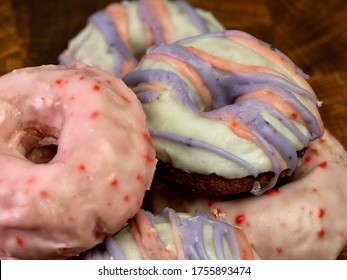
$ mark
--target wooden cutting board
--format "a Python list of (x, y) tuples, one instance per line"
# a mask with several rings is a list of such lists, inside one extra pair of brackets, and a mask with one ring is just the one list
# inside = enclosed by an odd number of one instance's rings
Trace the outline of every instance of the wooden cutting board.
[[(309, 81), (323, 105), (320, 111), (326, 126), (347, 149), (347, 2), (343, 0), (332, 0), (326, 1), (304, 0), (295, 1), (281, 0), (222, 0), (216, 1), (190, 0), (190, 4), (213, 12), (216, 17), (229, 29), (238, 29), (243, 30), (275, 46), (290, 57), (305, 72), (311, 76)], [(57, 63), (57, 56), (67, 46), (67, 41), (83, 28), (89, 15), (113, 1), (101, 0), (82, 0), (58, 1), (36, 0), (0, 0), (0, 75), (20, 67), (53, 63)], [(340, 255), (339, 259), (347, 259), (347, 247)]]

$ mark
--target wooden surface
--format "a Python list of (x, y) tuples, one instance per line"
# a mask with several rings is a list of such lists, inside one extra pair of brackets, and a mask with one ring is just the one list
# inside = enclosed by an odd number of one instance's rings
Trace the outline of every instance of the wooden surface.
[[(312, 0), (301, 0), (297, 1), (285, 0), (228, 0), (208, 1), (190, 0), (190, 4), (209, 10), (229, 29), (241, 29), (275, 46), (290, 57), (298, 66), (311, 76), (309, 82), (315, 90), (318, 97), (323, 102), (323, 106), (320, 110), (327, 129), (331, 131), (342, 144), (347, 148), (347, 1), (343, 0), (316, 1)], [(67, 41), (83, 28), (88, 16), (112, 1), (102, 0), (82, 0), (58, 1), (36, 0), (0, 0), (0, 75), (19, 67), (32, 66), (51, 63), (56, 64), (58, 54), (66, 47)], [(347, 247), (338, 258), (347, 259)]]

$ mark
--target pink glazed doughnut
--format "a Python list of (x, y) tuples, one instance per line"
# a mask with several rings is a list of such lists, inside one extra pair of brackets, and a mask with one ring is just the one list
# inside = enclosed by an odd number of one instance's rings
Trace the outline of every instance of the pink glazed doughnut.
[(123, 82), (107, 72), (77, 63), (72, 69), (51, 65), (16, 70), (0, 78), (0, 258), (37, 259), (62, 258), (75, 256), (102, 241), (107, 235), (112, 234), (122, 228), (129, 218), (133, 217), (139, 210), (145, 193), (151, 183), (156, 163), (154, 149), (145, 122), (145, 116), (140, 103), (133, 92), (126, 87)]
[(297, 169), (290, 181), (277, 188), (272, 189), (260, 196), (250, 196), (232, 199), (215, 199), (196, 197), (180, 194), (173, 189), (157, 184), (153, 184), (149, 196), (152, 212), (158, 212), (165, 207), (171, 207), (177, 211), (194, 212), (198, 211), (207, 213), (214, 218), (242, 228), (253, 248), (262, 259), (336, 259), (340, 252), (347, 244), (347, 154), (343, 147), (329, 132), (325, 131), (323, 137), (310, 143), (301, 164)]

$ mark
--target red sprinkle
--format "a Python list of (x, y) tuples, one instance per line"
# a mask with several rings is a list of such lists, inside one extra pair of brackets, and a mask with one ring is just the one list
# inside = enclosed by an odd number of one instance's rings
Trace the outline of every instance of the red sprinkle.
[(136, 180), (138, 183), (142, 183), (143, 181), (143, 176), (140, 174), (138, 174)]
[(319, 230), (317, 234), (319, 238), (323, 238), (325, 234), (325, 233), (324, 229), (321, 229), (320, 232)]
[(84, 164), (80, 164), (79, 167), (80, 172), (81, 171), (85, 171), (86, 170), (86, 166)]
[(323, 218), (325, 215), (325, 210), (322, 208), (320, 208), (318, 212), (318, 216), (319, 218)]
[(42, 198), (47, 198), (48, 196), (48, 192), (45, 190), (40, 191), (39, 193)]
[(235, 220), (236, 224), (240, 224), (245, 220), (245, 216), (242, 214), (241, 214), (237, 216), (236, 215)]
[(152, 156), (146, 151), (145, 155), (144, 156), (145, 160), (148, 162), (153, 162), (154, 161), (154, 157)]
[(318, 164), (318, 166), (322, 168), (326, 168), (327, 166), (327, 161), (324, 161)]
[(14, 237), (16, 238), (17, 245), (22, 248), (23, 248), (24, 243), (22, 238), (21, 238), (18, 236)]
[(100, 114), (100, 112), (99, 111), (95, 111), (90, 114), (92, 115), (90, 115), (92, 119), (96, 119)]
[(309, 163), (311, 161), (311, 157), (310, 156), (306, 156), (305, 158), (304, 156), (303, 162), (305, 163)]
[(110, 181), (111, 187), (115, 187), (113, 188), (117, 187), (118, 183), (118, 180), (115, 178)]
[(235, 129), (238, 128), (239, 124), (236, 122), (231, 122), (230, 125), (230, 127)]
[(265, 193), (265, 194), (270, 196), (275, 195), (280, 193), (280, 190), (278, 189), (271, 189), (266, 192)]
[(144, 132), (143, 135), (143, 137), (147, 143), (151, 146), (153, 145), (152, 139), (150, 135), (148, 134), (150, 133)]
[(296, 113), (292, 113), (291, 115), (292, 119), (297, 119), (298, 118), (298, 114)]
[(100, 86), (96, 84), (93, 86), (93, 90), (96, 91), (100, 91)]
[(251, 258), (251, 257), (248, 252), (249, 251), (247, 251), (244, 249), (242, 249), (241, 258), (243, 260), (250, 260)]

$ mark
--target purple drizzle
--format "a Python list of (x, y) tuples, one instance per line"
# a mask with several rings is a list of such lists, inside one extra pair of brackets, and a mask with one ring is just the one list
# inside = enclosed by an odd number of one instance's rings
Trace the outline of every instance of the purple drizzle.
[(59, 64), (60, 64), (66, 67), (70, 67), (72, 66), (70, 62), (69, 63), (69, 58), (63, 53), (58, 56), (58, 60)]
[[(163, 70), (149, 70), (136, 71), (126, 74), (123, 78), (123, 80), (129, 87), (137, 85), (139, 81), (147, 83), (151, 83), (152, 81), (156, 81), (156, 83), (162, 84), (165, 88), (174, 89), (174, 92), (176, 100), (181, 103), (188, 107), (192, 111), (197, 113), (199, 112), (198, 105), (198, 98), (196, 94), (192, 90), (178, 75), (169, 71)], [(155, 100), (156, 93), (152, 91), (146, 91), (145, 95), (144, 100)], [(143, 93), (139, 93), (140, 95)]]
[(111, 255), (112, 259), (124, 259), (124, 255), (120, 247), (114, 240), (111, 236), (107, 236), (104, 242), (104, 245), (106, 249), (109, 253)]
[(209, 28), (208, 27), (204, 21), (199, 15), (193, 7), (186, 2), (184, 1), (177, 1), (178, 6), (187, 14), (194, 24), (198, 29), (200, 33), (204, 34), (209, 32)]
[(99, 248), (97, 247), (96, 247), (92, 249), (91, 254), (91, 259), (94, 260), (103, 260), (104, 258), (103, 254)]
[[(214, 73), (212, 66), (210, 64), (194, 54), (193, 54), (187, 49), (181, 46), (174, 44), (168, 45), (170, 44), (162, 44), (158, 46), (153, 48), (152, 48), (147, 51), (148, 54), (160, 54), (169, 56), (180, 60), (189, 64), (194, 70), (201, 78), (203, 80), (211, 95), (221, 98), (225, 96), (222, 91), (222, 88), (218, 84), (218, 79)], [(212, 107), (215, 108), (219, 106), (215, 104), (219, 100), (215, 98), (212, 98), (213, 102)], [(223, 102), (225, 105), (226, 101)]]
[(146, 0), (139, 0), (139, 11), (140, 17), (150, 28), (153, 32), (155, 44), (158, 44), (164, 42), (164, 37), (161, 29), (161, 25), (160, 25), (158, 20), (155, 16), (155, 15), (150, 8)]
[(160, 215), (166, 218), (171, 223), (170, 219), (175, 219), (175, 222), (178, 226), (185, 253), (187, 259), (193, 260), (210, 259), (206, 250), (204, 243), (204, 235), (203, 231), (205, 226), (209, 225), (213, 227), (213, 234), (216, 256), (217, 254), (217, 259), (225, 259), (225, 250), (223, 240), (225, 236), (234, 259), (240, 259), (238, 242), (231, 226), (223, 222), (216, 221), (209, 219), (205, 213), (197, 212), (192, 217), (187, 219), (181, 217), (171, 209), (167, 208), (164, 208)]
[(104, 36), (111, 49), (112, 54), (114, 58), (114, 74), (120, 77), (122, 64), (125, 59), (129, 60), (134, 64), (132, 65), (137, 65), (138, 62), (132, 53), (133, 52), (129, 49), (121, 38), (109, 15), (108, 15), (106, 11), (102, 10), (95, 13), (89, 18), (89, 22), (95, 25), (101, 32)]
[[(159, 44), (165, 42), (161, 25), (155, 14), (150, 8), (146, 0), (139, 0), (139, 11), (140, 17), (150, 28), (153, 31), (155, 44)], [(207, 25), (204, 21), (196, 11), (191, 5), (184, 1), (176, 1), (177, 5), (182, 9), (182, 11), (186, 13), (201, 34), (209, 33), (209, 29)]]
[[(209, 224), (213, 229), (214, 247), (217, 259), (225, 259), (225, 251), (229, 249), (234, 259), (241, 259), (239, 244), (233, 229), (231, 226), (223, 222), (211, 220), (205, 213), (199, 212), (188, 218), (184, 218), (180, 216), (173, 210), (165, 207), (159, 215), (164, 218), (165, 218), (166, 222), (171, 224), (171, 228), (177, 227), (186, 259), (193, 260), (208, 260), (210, 257), (205, 247), (204, 232), (204, 227)], [(104, 257), (103, 253), (106, 251), (114, 260), (124, 260), (125, 256), (121, 250), (119, 245), (115, 239), (110, 236), (105, 239), (103, 243), (96, 246), (90, 253), (91, 259), (103, 259)], [(145, 211), (146, 217), (154, 228), (154, 217), (152, 213)], [(227, 240), (228, 247), (225, 247), (223, 241)]]
[[(227, 98), (226, 102), (221, 104), (221, 106), (225, 106), (226, 104), (230, 104), (234, 102), (235, 98), (251, 92), (266, 89), (276, 94), (292, 106), (305, 121), (308, 128), (311, 132), (310, 140), (317, 138), (320, 134), (320, 129), (317, 121), (313, 115), (295, 96), (293, 92), (297, 93), (294, 88), (286, 84), (291, 83), (282, 78), (278, 79), (271, 74), (267, 74), (243, 73), (230, 73), (226, 75), (221, 75), (220, 82), (220, 86), (228, 89), (229, 87), (231, 91), (227, 91), (224, 98)], [(306, 97), (306, 94), (301, 94), (302, 92), (298, 93)]]

